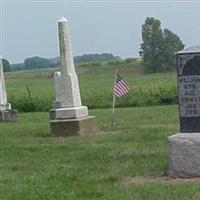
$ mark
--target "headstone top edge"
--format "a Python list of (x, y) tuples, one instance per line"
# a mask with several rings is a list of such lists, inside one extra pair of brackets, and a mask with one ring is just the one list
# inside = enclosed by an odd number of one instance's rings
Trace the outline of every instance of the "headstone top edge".
[(200, 53), (200, 45), (196, 45), (198, 46), (191, 46), (175, 53), (177, 54), (175, 55), (184, 54), (199, 53)]
[(57, 21), (60, 22), (68, 22), (68, 20), (63, 16)]

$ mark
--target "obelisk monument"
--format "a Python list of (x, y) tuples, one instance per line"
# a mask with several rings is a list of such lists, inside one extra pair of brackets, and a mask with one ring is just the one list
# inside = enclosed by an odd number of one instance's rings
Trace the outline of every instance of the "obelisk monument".
[(55, 73), (54, 75), (55, 81), (56, 101), (53, 102), (53, 108), (50, 112), (50, 130), (52, 135), (60, 135), (64, 136), (73, 135), (87, 134), (94, 133), (96, 128), (95, 116), (88, 116), (88, 109), (86, 106), (82, 106), (81, 101), (79, 86), (77, 75), (75, 70), (72, 52), (70, 40), (69, 35), (69, 28), (67, 20), (63, 16), (58, 22), (59, 41), (60, 49), (61, 71)]
[(0, 59), (0, 122), (4, 122), (4, 121), (8, 122), (11, 121), (15, 121), (16, 119), (16, 112), (11, 109), (11, 104), (9, 103), (7, 103), (7, 95), (6, 91), (4, 75), (3, 68), (3, 62), (1, 56)]

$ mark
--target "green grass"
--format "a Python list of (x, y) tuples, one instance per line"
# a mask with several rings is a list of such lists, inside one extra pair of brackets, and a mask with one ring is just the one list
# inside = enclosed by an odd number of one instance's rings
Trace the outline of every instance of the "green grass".
[[(89, 112), (97, 117), (98, 133), (92, 136), (68, 137), (69, 138), (57, 137), (50, 137), (48, 131), (48, 113), (20, 113), (17, 123), (0, 123), (0, 199), (5, 200), (28, 200), (71, 199), (132, 199), (136, 200), (143, 199), (168, 199), (195, 200), (199, 198), (200, 192), (200, 185), (198, 182), (170, 181), (162, 181), (156, 180), (156, 177), (162, 177), (167, 175), (167, 159), (166, 155), (167, 141), (168, 136), (175, 133), (179, 130), (178, 123), (178, 110), (177, 106), (159, 106), (155, 107), (125, 108), (116, 109), (116, 120), (115, 131), (111, 131), (110, 123), (111, 109), (102, 109), (92, 110)], [(128, 183), (128, 179), (139, 180), (132, 183)], [(152, 178), (150, 182), (148, 177)]]
[[(54, 98), (54, 81), (51, 75), (55, 69), (44, 69), (40, 70), (35, 70), (12, 72), (6, 74), (6, 84), (9, 102), (11, 102), (14, 108), (21, 112), (40, 111), (47, 111), (51, 108)], [(177, 103), (176, 84), (176, 73), (155, 74), (141, 75), (135, 67), (131, 66), (119, 66), (119, 72), (130, 89), (129, 94), (118, 101), (116, 107), (144, 106), (148, 105), (152, 105), (173, 104)], [(112, 107), (112, 95), (114, 75), (115, 68), (112, 66), (107, 66), (104, 65), (96, 67), (78, 67), (78, 71), (81, 94), (83, 104), (88, 106), (90, 108), (108, 108)], [(30, 99), (28, 94), (27, 87), (29, 87), (32, 99)]]

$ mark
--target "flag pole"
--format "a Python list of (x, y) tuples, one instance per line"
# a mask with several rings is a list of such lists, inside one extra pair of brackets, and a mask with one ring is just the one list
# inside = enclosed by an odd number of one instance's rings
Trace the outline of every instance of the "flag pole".
[(118, 70), (116, 67), (115, 72), (115, 76), (113, 90), (113, 97), (112, 112), (111, 127), (113, 131), (113, 127), (115, 120), (115, 106), (116, 98), (115, 94), (114, 89), (117, 79), (117, 76)]

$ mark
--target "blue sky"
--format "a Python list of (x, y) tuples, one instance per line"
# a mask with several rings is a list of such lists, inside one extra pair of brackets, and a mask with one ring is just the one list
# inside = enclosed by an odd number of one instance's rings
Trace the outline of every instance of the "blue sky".
[(200, 45), (200, 25), (197, 23), (200, 18), (200, 1), (110, 1), (34, 1), (19, 1), (1, 0), (1, 25), (1, 50), (0, 54), (11, 62), (22, 62), (27, 57), (33, 56), (54, 57), (59, 55), (58, 39), (57, 32), (57, 21), (60, 17), (64, 16), (68, 19), (70, 27), (70, 35), (72, 42), (73, 55), (79, 55), (87, 53), (101, 53), (108, 52), (123, 57), (139, 57), (138, 53), (141, 41), (141, 26), (144, 22), (146, 17), (154, 17), (160, 20), (163, 28), (168, 28), (179, 36), (187, 46), (196, 45)]

